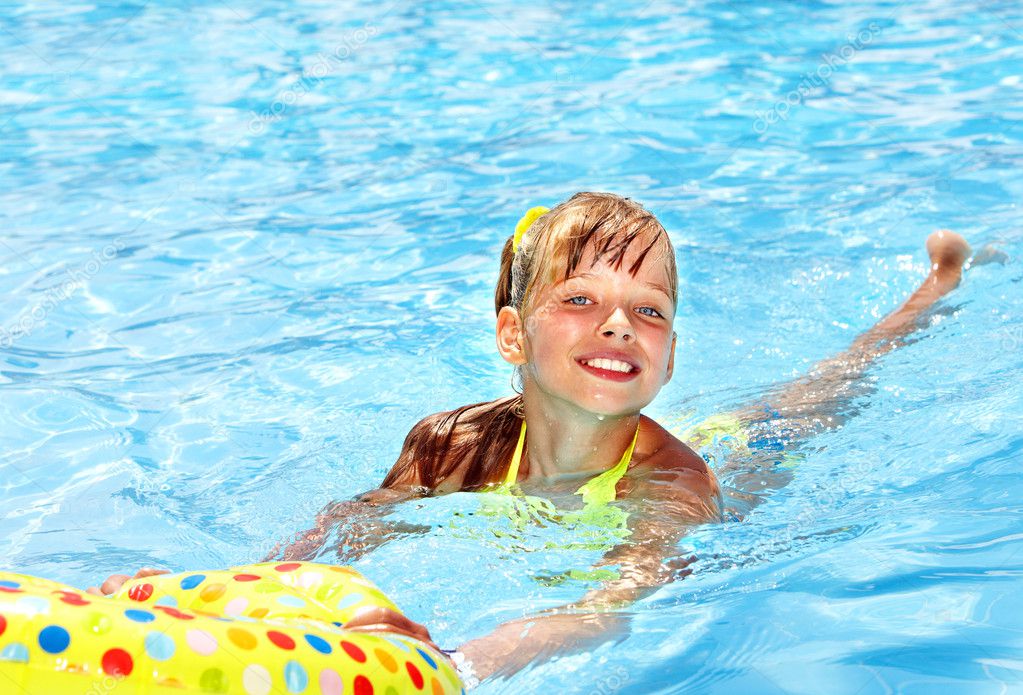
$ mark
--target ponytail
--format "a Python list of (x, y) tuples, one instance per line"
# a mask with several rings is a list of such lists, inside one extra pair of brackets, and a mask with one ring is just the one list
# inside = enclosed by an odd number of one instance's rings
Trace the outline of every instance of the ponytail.
[(513, 237), (509, 237), (504, 246), (501, 255), (500, 271), (495, 292), (495, 313), (500, 313), (501, 308), (512, 305), (512, 266), (515, 255), (513, 249)]

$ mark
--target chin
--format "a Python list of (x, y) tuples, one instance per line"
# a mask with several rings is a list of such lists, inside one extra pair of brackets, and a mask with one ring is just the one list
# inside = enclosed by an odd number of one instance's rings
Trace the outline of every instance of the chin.
[(600, 418), (628, 416), (638, 414), (646, 404), (644, 403), (627, 402), (617, 399), (598, 399), (590, 398), (583, 402), (578, 402), (577, 405), (582, 409), (587, 411)]

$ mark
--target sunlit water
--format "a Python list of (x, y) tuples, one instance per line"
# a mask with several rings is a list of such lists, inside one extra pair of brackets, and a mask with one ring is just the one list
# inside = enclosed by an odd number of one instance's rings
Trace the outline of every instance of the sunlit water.
[[(426, 414), (510, 393), (509, 370), (493, 348), (492, 294), (500, 248), (523, 209), (588, 189), (630, 194), (658, 214), (676, 241), (681, 279), (676, 376), (646, 412), (664, 422), (732, 409), (841, 349), (915, 288), (928, 269), (922, 241), (936, 227), (957, 229), (976, 247), (997, 242), (1011, 260), (976, 268), (927, 318), (913, 343), (876, 363), (845, 427), (810, 439), (791, 483), (747, 510), (733, 498), (740, 521), (700, 527), (680, 544), (679, 555), (697, 555), (692, 575), (635, 605), (628, 638), (484, 685), (484, 692), (797, 692), (1005, 692), (1023, 679), (1021, 408), (1023, 128), (1023, 12), (1015, 2), (955, 3), (552, 3), (337, 3), (307, 2), (4, 5), (0, 11), (0, 287), (0, 467), (3, 565), (84, 586), (136, 566), (213, 567), (260, 559), (280, 537), (309, 526), (322, 505), (374, 487), (392, 464), (409, 427)], [(579, 598), (592, 584), (535, 579), (600, 553), (523, 552), (451, 531), (450, 522), (477, 502), (461, 493), (404, 506), (396, 516), (434, 529), (386, 545), (357, 564), (448, 647), (487, 632), (503, 621)]]

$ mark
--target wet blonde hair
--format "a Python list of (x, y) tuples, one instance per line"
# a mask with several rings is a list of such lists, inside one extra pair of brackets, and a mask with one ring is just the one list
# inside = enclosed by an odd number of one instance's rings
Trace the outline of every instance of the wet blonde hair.
[[(517, 254), (513, 249), (513, 237), (508, 238), (502, 250), (500, 272), (495, 293), (495, 312), (506, 306), (516, 308), (524, 319), (533, 311), (530, 301), (541, 288), (568, 279), (576, 272), (588, 247), (594, 248), (593, 264), (603, 259), (616, 270), (620, 269), (627, 251), (635, 243), (645, 244), (628, 271), (634, 277), (651, 253), (666, 266), (673, 311), (677, 311), (677, 272), (674, 249), (664, 228), (653, 215), (631, 199), (609, 193), (580, 192), (535, 220), (522, 239)], [(426, 492), (431, 490), (464, 463), (466, 467), (461, 490), (476, 490), (503, 479), (509, 467), (522, 419), (522, 398), (520, 394), (492, 401), (467, 405), (453, 411), (432, 415), (419, 422), (406, 437), (400, 457), (382, 483), (382, 487), (399, 487), (409, 481), (418, 481)]]
[(530, 301), (540, 288), (568, 280), (577, 269), (588, 246), (594, 247), (593, 265), (603, 259), (616, 270), (620, 269), (627, 251), (635, 242), (647, 244), (627, 271), (634, 277), (652, 250), (665, 262), (673, 311), (677, 305), (677, 271), (674, 249), (666, 231), (653, 214), (631, 199), (609, 193), (580, 192), (535, 220), (523, 237), (517, 253), (513, 251), (512, 239), (507, 240), (502, 253), (501, 270), (495, 294), (495, 311), (499, 313), (504, 306), (516, 308), (523, 316), (531, 311)]

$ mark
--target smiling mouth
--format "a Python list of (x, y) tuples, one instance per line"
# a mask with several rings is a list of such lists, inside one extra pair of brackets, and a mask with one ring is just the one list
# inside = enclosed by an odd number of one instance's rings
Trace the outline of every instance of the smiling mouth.
[(597, 359), (577, 360), (577, 363), (585, 370), (590, 373), (602, 378), (614, 381), (627, 381), (636, 377), (640, 370), (629, 363), (618, 360), (603, 358), (595, 358)]

